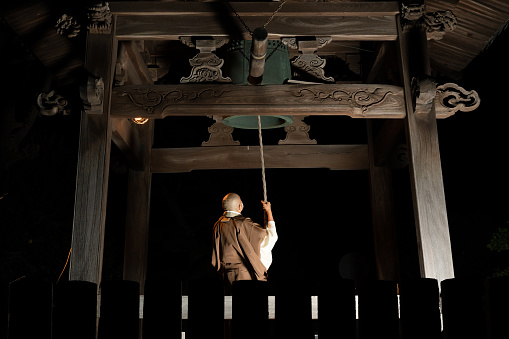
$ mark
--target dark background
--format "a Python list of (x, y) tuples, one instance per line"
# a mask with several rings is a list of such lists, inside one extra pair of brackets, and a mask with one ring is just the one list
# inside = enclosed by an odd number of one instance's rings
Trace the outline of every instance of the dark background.
[[(506, 61), (508, 35), (506, 30), (465, 69), (463, 81), (458, 83), (466, 89), (475, 89), (481, 97), (481, 106), (474, 112), (461, 112), (438, 123), (443, 173), (456, 277), (487, 278), (497, 269), (509, 266), (508, 254), (491, 252), (487, 247), (491, 234), (508, 221), (507, 132), (508, 111), (506, 103), (509, 68)], [(0, 280), (5, 283), (23, 276), (32, 276), (56, 282), (66, 262), (71, 240), (79, 126), (79, 109), (69, 116), (37, 117), (15, 151), (17, 156), (2, 164), (0, 182)], [(297, 273), (299, 278), (312, 279), (339, 274), (340, 261), (344, 256), (356, 258), (363, 269), (346, 273), (375, 278), (374, 259), (372, 241), (368, 173), (364, 171), (343, 171), (287, 169), (267, 169), (268, 198), (272, 203), (280, 238), (273, 252), (274, 261), (269, 273), (271, 281)], [(220, 201), (226, 193), (233, 191), (241, 195), (245, 204), (245, 215), (261, 222), (262, 183), (260, 170), (225, 171), (199, 171), (182, 174), (157, 174), (153, 175), (148, 278), (178, 276), (187, 279), (210, 274), (210, 229), (222, 212)], [(113, 145), (111, 163), (103, 279), (122, 279), (123, 233), (126, 198), (126, 163)], [(408, 168), (393, 170), (399, 246), (403, 278), (419, 277)], [(311, 127), (310, 136), (320, 143), (366, 143), (366, 122), (345, 117), (310, 117), (305, 120)], [(210, 119), (168, 118), (157, 122), (155, 146), (198, 146), (207, 139), (206, 128), (214, 122)], [(16, 104), (16, 119), (22, 121), (32, 115), (35, 97), (8, 97), (3, 90), (2, 101)], [(244, 144), (257, 145), (256, 131), (241, 131), (234, 134), (234, 138)], [(284, 137), (284, 130), (263, 131), (265, 144), (273, 144)], [(2, 142), (10, 142), (9, 136), (2, 135)], [(30, 76), (25, 76), (25, 84), (30, 85)]]

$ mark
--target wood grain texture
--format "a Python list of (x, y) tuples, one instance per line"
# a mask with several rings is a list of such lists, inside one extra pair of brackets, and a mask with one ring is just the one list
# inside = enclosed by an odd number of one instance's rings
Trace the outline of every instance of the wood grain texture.
[[(288, 1), (278, 13), (279, 16), (298, 16), (318, 14), (339, 16), (360, 15), (368, 16), (393, 15), (399, 14), (399, 4), (395, 1), (364, 2), (329, 1), (325, 2), (294, 2)], [(142, 16), (153, 15), (193, 15), (197, 14), (204, 15), (216, 15), (220, 14), (227, 15), (232, 15), (231, 11), (224, 3), (218, 2), (195, 2), (166, 1), (162, 2), (114, 2), (110, 3), (110, 8), (112, 13), (117, 16), (134, 15)], [(280, 3), (262, 2), (237, 2), (232, 5), (241, 16), (262, 16), (268, 18), (278, 7)]]
[[(425, 31), (415, 31), (410, 34), (401, 32), (400, 49), (407, 107), (406, 131), (410, 152), (410, 167), (416, 229), (421, 272), (421, 276), (425, 278), (434, 278), (440, 281), (454, 277), (454, 272), (443, 181), (442, 174), (435, 109), (433, 104), (431, 113), (415, 115), (413, 111), (410, 84), (412, 75), (419, 77), (429, 72), (429, 61), (424, 60), (420, 68), (415, 63), (410, 72), (409, 60), (413, 58), (415, 52), (422, 56), (420, 49), (427, 49)], [(420, 36), (420, 48), (410, 48), (409, 40)]]
[(398, 247), (392, 186), (392, 174), (389, 166), (377, 166), (375, 162), (374, 132), (369, 119), (367, 124), (369, 159), (369, 164), (371, 199), (371, 205), (373, 236), (377, 274), (378, 280), (399, 281), (400, 276)]
[(150, 153), (153, 139), (154, 119), (143, 125), (132, 126), (139, 130), (140, 138), (138, 148), (142, 149), (146, 155), (143, 159), (143, 169), (139, 170), (129, 169), (127, 182), (128, 186), (127, 195), (125, 238), (124, 254), (123, 279), (126, 280), (137, 281), (140, 285), (140, 290), (143, 294), (145, 284), (147, 269), (149, 225), (151, 186), (152, 175), (150, 171)]
[[(269, 32), (269, 39), (274, 40), (283, 37), (306, 36), (331, 36), (333, 40), (350, 41), (394, 41), (397, 37), (394, 16), (379, 16), (375, 17), (353, 16), (337, 17), (321, 13), (315, 16), (289, 16), (285, 17), (279, 16), (275, 17), (268, 28)], [(130, 16), (119, 16), (116, 34), (119, 40), (153, 39), (158, 40), (177, 40), (181, 36), (227, 36), (237, 39), (249, 40), (251, 36), (245, 28), (239, 27), (237, 22), (225, 23), (223, 19), (208, 15), (206, 16), (192, 15), (172, 16), (171, 20), (166, 16), (157, 15), (151, 16)], [(246, 24), (252, 29), (263, 26), (267, 20), (267, 16), (245, 18)]]
[(116, 58), (116, 45), (112, 34), (89, 34), (87, 38), (86, 63), (86, 70), (92, 75), (103, 78), (105, 89), (103, 108), (104, 113), (100, 115), (89, 115), (82, 112), (78, 157), (72, 242), (72, 251), (69, 270), (69, 280), (89, 281), (99, 285), (101, 278), (103, 250), (109, 167), (111, 143), (111, 124), (109, 112), (110, 96), (112, 83), (114, 59)]
[(115, 88), (112, 97), (112, 112), (115, 117), (135, 117), (160, 118), (172, 115), (206, 116), (213, 115), (227, 116), (232, 115), (345, 115), (357, 118), (403, 118), (405, 113), (403, 89), (397, 86), (361, 84), (305, 85), (240, 86), (234, 85), (187, 84), (181, 85), (125, 86)]
[[(258, 146), (226, 146), (220, 147), (175, 148), (152, 149), (151, 173), (165, 173), (188, 172), (194, 170), (219, 169), (253, 169), (261, 167)], [(369, 168), (366, 145), (279, 145), (275, 146), (264, 146), (265, 168), (328, 168), (334, 170), (364, 170)]]

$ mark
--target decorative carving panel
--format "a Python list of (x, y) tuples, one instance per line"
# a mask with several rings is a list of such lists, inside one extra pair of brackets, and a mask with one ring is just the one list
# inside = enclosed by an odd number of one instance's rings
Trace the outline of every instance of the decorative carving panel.
[(401, 118), (405, 116), (405, 106), (402, 88), (398, 86), (359, 84), (310, 85), (237, 86), (228, 84), (221, 85), (189, 84), (187, 85), (130, 86), (117, 87), (113, 89), (112, 104), (112, 114), (119, 116), (143, 116), (155, 118), (160, 118), (170, 115), (260, 115), (345, 115), (362, 118)]

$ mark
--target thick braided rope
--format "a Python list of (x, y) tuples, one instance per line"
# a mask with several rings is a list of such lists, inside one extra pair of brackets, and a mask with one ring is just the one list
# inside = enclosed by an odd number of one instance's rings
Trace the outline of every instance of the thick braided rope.
[(258, 114), (258, 132), (259, 136), (260, 152), (261, 161), (262, 175), (263, 188), (264, 196), (264, 201), (267, 202), (267, 190), (266, 186), (265, 169), (264, 157), (263, 146), (262, 135), (261, 122), (261, 118)]

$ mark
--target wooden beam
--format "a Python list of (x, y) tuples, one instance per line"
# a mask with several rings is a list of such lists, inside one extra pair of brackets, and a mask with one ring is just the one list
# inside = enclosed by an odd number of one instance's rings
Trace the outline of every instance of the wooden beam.
[[(175, 148), (152, 149), (151, 173), (164, 173), (187, 172), (194, 170), (229, 169), (252, 169), (261, 167), (258, 146), (226, 146), (220, 147)], [(265, 168), (328, 168), (332, 170), (365, 170), (369, 168), (366, 145), (279, 145), (275, 146), (264, 146)]]
[(93, 282), (99, 285), (101, 280), (107, 195), (111, 140), (111, 124), (109, 111), (110, 103), (110, 98), (116, 53), (116, 43), (113, 34), (88, 34), (87, 39), (85, 68), (88, 73), (103, 79), (104, 87), (103, 114), (92, 114), (82, 113), (78, 157), (72, 242), (72, 253), (70, 259), (69, 280), (77, 280)]
[(161, 118), (172, 115), (207, 116), (214, 115), (224, 116), (235, 115), (344, 115), (356, 118), (403, 118), (405, 113), (403, 89), (397, 86), (365, 84), (295, 85), (247, 86), (225, 84), (186, 84), (179, 85), (126, 86), (116, 87), (112, 96), (112, 112), (115, 117), (134, 117)]
[(421, 26), (417, 25), (404, 31), (400, 29), (400, 43), (402, 70), (405, 89), (406, 106), (408, 112), (406, 121), (406, 131), (410, 152), (410, 161), (411, 179), (418, 246), (421, 272), (421, 276), (427, 278), (434, 278), (440, 281), (454, 277), (454, 272), (443, 182), (436, 119), (435, 104), (428, 114), (414, 114), (411, 81), (412, 77), (420, 78), (429, 76), (429, 58), (427, 58), (427, 51), (426, 32)]
[[(397, 37), (394, 16), (367, 17), (363, 16), (333, 16), (323, 13), (319, 13), (315, 16), (309, 16), (297, 17), (293, 16), (283, 17), (279, 15), (270, 22), (268, 39), (277, 40), (283, 37), (308, 36), (331, 36), (333, 40), (342, 41), (394, 41)], [(213, 16), (188, 15), (174, 16), (170, 18), (166, 15), (143, 16), (131, 15), (118, 17), (117, 37), (121, 40), (177, 40), (181, 36), (226, 36), (235, 39), (248, 40), (252, 37), (249, 32), (235, 22), (225, 25), (223, 20)], [(253, 29), (264, 25), (269, 16), (251, 17), (245, 19), (247, 25)]]
[[(297, 16), (316, 15), (339, 16), (394, 16), (400, 13), (399, 5), (397, 1), (364, 2), (331, 2), (322, 3), (308, 2), (287, 2), (279, 12), (277, 16)], [(168, 1), (162, 2), (148, 1), (143, 3), (133, 2), (114, 2), (110, 3), (111, 12), (119, 17), (128, 15), (145, 16), (163, 15), (172, 16), (197, 15), (204, 15), (215, 16), (220, 14), (234, 16), (230, 9), (223, 3), (219, 2), (188, 2)], [(266, 18), (270, 17), (279, 6), (279, 3), (263, 2), (238, 2), (233, 5), (240, 16), (247, 17), (259, 16)]]
[(126, 84), (153, 84), (153, 81), (146, 64), (138, 49), (138, 47), (134, 41), (130, 41), (126, 42), (119, 42), (119, 62), (121, 60), (122, 68), (125, 72)]
[(371, 120), (367, 120), (368, 134), (369, 163), (370, 181), (372, 222), (374, 246), (377, 272), (377, 276), (379, 280), (399, 281), (400, 276), (398, 247), (392, 186), (392, 176), (391, 169), (387, 166), (377, 166), (375, 162), (375, 138)]
[(150, 171), (150, 157), (154, 131), (154, 120), (150, 120), (146, 124), (135, 126), (140, 135), (138, 148), (142, 149), (146, 156), (143, 157), (142, 168), (138, 170), (134, 169), (129, 169), (128, 176), (128, 184), (126, 214), (125, 242), (124, 257), (123, 276), (124, 280), (137, 281), (140, 285), (140, 290), (143, 294), (147, 270), (149, 224), (151, 185), (152, 175)]
[(140, 138), (138, 130), (134, 124), (134, 123), (125, 118), (123, 119), (112, 119), (112, 140), (125, 157), (131, 169), (138, 170), (143, 170), (145, 161), (144, 160), (147, 156)]

